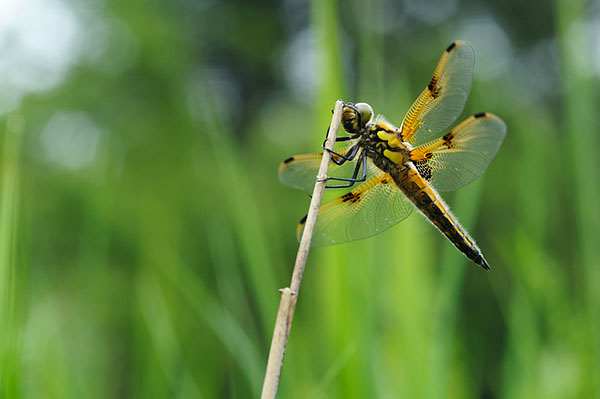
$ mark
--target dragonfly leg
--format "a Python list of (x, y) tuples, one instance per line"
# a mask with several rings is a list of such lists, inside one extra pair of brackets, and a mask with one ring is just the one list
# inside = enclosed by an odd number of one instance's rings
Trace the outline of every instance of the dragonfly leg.
[[(348, 141), (356, 138), (356, 136), (338, 136), (335, 141), (338, 142)], [(325, 139), (323, 143), (323, 146), (325, 146), (325, 144), (329, 135), (330, 128), (328, 127)]]
[(335, 160), (337, 159), (332, 158), (332, 161), (338, 165), (342, 165), (343, 164), (347, 161), (352, 161), (358, 152), (359, 148), (360, 147), (356, 145), (349, 150), (346, 154), (342, 154), (338, 153), (333, 150), (327, 148), (324, 143), (322, 146), (322, 148), (330, 153), (339, 157), (339, 159)]
[[(362, 182), (366, 180), (367, 172), (367, 156), (365, 151), (362, 158), (358, 161), (354, 170), (353, 175), (351, 178), (328, 177), (327, 180), (331, 180), (340, 181), (347, 182), (339, 185), (329, 185), (325, 188), (346, 188), (351, 187), (358, 182)], [(361, 164), (363, 172), (361, 177), (357, 178), (358, 175), (361, 168)]]

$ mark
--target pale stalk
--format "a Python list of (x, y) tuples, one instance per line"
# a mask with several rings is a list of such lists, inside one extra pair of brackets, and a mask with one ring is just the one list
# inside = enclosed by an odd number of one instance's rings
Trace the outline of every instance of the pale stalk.
[[(319, 171), (316, 177), (316, 181), (296, 259), (290, 286), (279, 290), (282, 294), (280, 302), (268, 359), (261, 397), (263, 399), (274, 399), (277, 393), (285, 352), (298, 295), (307, 259), (314, 228), (325, 188), (327, 179), (327, 173), (331, 156), (330, 151), (324, 151)], [(341, 121), (343, 106), (343, 102), (338, 100), (335, 106), (325, 146), (329, 149), (333, 149)]]

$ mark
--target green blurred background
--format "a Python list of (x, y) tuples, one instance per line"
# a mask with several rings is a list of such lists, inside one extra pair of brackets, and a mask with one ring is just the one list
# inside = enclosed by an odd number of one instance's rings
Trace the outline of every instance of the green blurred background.
[(335, 1), (101, 0), (4, 0), (0, 5), (0, 389), (1, 398), (242, 398), (259, 396), (281, 288), (288, 285), (297, 247), (294, 227), (309, 205), (309, 195), (282, 186), (277, 179), (278, 162), (293, 154), (320, 150), (335, 100), (366, 101), (396, 125), (427, 82), (442, 51), (455, 39), (470, 41), (478, 54), (473, 88), (462, 117), (485, 110), (505, 119), (509, 131), (499, 154), (479, 181), (445, 197), (484, 252), (493, 270), (487, 273), (473, 265), (422, 217), (415, 216), (372, 239), (311, 251), (288, 346), (280, 388), (281, 398), (600, 398), (600, 173), (599, 159), (600, 2), (573, 0), (538, 1), (416, 0)]

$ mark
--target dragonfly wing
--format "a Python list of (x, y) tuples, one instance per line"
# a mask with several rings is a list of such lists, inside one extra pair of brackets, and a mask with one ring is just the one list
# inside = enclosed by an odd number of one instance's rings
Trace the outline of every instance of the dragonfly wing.
[(433, 186), (441, 191), (451, 191), (459, 188), (473, 181), (482, 174), (498, 151), (501, 144), (506, 134), (506, 124), (498, 117), (489, 113), (480, 113), (466, 119), (440, 138), (418, 146), (411, 151), (411, 159), (422, 177), (430, 181)]
[(455, 41), (445, 50), (441, 57), (429, 83), (408, 111), (403, 121), (400, 134), (403, 140), (415, 144), (420, 144), (432, 138), (437, 134), (450, 126), (456, 119), (462, 111), (470, 90), (475, 60), (475, 52), (469, 43), (461, 41)]
[[(322, 159), (322, 153), (311, 153), (307, 154), (296, 155), (287, 159), (280, 164), (278, 174), (280, 181), (284, 184), (290, 187), (306, 191), (311, 191), (313, 190)], [(333, 177), (342, 177), (347, 178), (352, 176), (359, 155), (357, 155), (354, 161), (348, 161), (341, 165), (338, 165), (331, 160), (328, 171), (328, 176)], [(354, 145), (354, 140), (341, 148), (334, 150), (340, 154), (344, 154)], [(339, 156), (332, 154), (332, 159), (340, 160)]]
[[(390, 175), (381, 171), (368, 160), (368, 179), (359, 185), (351, 191), (327, 203), (320, 208), (312, 240), (312, 246), (323, 246), (361, 239), (375, 235), (393, 226), (410, 215), (414, 207), (395, 184)], [(298, 226), (297, 234), (299, 240), (304, 229), (305, 217)]]

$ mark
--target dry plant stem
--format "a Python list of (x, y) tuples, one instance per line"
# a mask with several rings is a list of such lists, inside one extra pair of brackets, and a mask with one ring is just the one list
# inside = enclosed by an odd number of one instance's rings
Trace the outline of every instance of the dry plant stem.
[[(279, 290), (282, 294), (270, 350), (261, 397), (263, 399), (274, 399), (277, 393), (284, 356), (297, 298), (301, 283), (316, 221), (326, 184), (328, 167), (331, 159), (331, 152), (324, 151), (320, 167), (308, 212), (304, 230), (301, 239), (291, 281), (289, 288)], [(339, 99), (335, 105), (326, 143), (326, 148), (333, 149), (342, 117), (343, 102)]]

